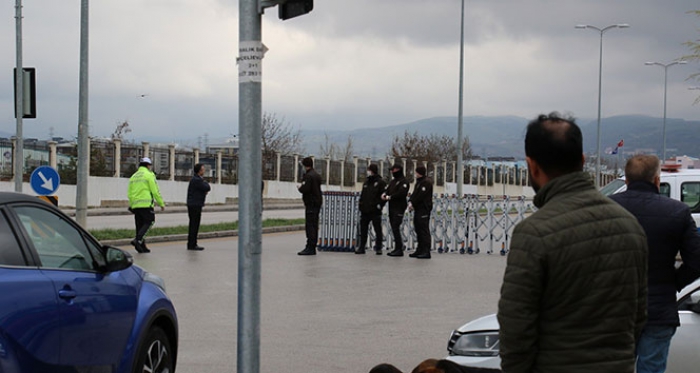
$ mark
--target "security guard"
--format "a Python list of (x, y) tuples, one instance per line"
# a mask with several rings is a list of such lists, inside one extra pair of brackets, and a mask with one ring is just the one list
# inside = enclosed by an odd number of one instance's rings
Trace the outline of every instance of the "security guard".
[(391, 170), (393, 178), (387, 188), (386, 192), (382, 195), (382, 199), (389, 202), (389, 219), (395, 244), (395, 249), (387, 254), (389, 256), (403, 256), (404, 247), (401, 232), (401, 226), (403, 222), (405, 212), (408, 204), (407, 197), (409, 189), (409, 185), (404, 175), (402, 166), (397, 163), (392, 166)]
[(154, 201), (161, 207), (161, 211), (165, 209), (165, 204), (160, 194), (155, 175), (151, 170), (152, 163), (149, 157), (140, 158), (139, 169), (130, 177), (128, 189), (129, 209), (134, 215), (136, 231), (136, 236), (131, 242), (138, 253), (147, 253), (151, 251), (146, 247), (144, 237), (152, 225), (155, 221)]
[(296, 254), (304, 256), (309, 255), (316, 255), (316, 247), (318, 239), (318, 231), (320, 210), (323, 202), (321, 187), (322, 180), (320, 176), (313, 168), (313, 159), (309, 157), (305, 157), (301, 163), (306, 172), (302, 178), (302, 182), (298, 187), (299, 192), (302, 193), (302, 197), (305, 208), (305, 228), (307, 240), (305, 248)]
[(429, 227), (432, 204), (433, 189), (432, 180), (426, 176), (427, 172), (426, 167), (420, 166), (415, 169), (416, 182), (408, 204), (408, 209), (414, 211), (414, 228), (416, 233), (418, 245), (415, 252), (408, 256), (421, 259), (431, 259), (431, 236)]
[(365, 254), (365, 248), (367, 243), (369, 224), (371, 221), (375, 234), (375, 245), (374, 250), (377, 255), (382, 255), (382, 247), (383, 235), (381, 223), (383, 206), (387, 202), (382, 200), (382, 195), (387, 187), (385, 182), (378, 173), (378, 169), (376, 164), (370, 164), (368, 168), (368, 175), (363, 187), (360, 197), (359, 203), (359, 207), (361, 215), (360, 224), (360, 246), (356, 249), (355, 254)]

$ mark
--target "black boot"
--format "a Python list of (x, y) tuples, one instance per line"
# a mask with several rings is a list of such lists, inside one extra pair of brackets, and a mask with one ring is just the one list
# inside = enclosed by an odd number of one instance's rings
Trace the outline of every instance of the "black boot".
[(404, 255), (403, 251), (401, 248), (397, 248), (387, 254), (387, 256), (396, 257), (400, 257)]
[(365, 254), (365, 249), (363, 248), (360, 249), (359, 247), (358, 249), (356, 249), (354, 253), (357, 254)]
[(316, 255), (316, 249), (314, 248), (306, 247), (305, 249), (297, 253), (299, 255), (305, 256), (306, 255)]

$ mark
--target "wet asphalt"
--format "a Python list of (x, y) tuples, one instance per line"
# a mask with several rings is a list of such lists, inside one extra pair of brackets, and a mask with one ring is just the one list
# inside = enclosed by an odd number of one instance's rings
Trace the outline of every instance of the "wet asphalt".
[[(433, 254), (429, 261), (405, 257), (395, 258), (384, 255), (322, 252), (315, 256), (301, 257), (296, 255), (305, 242), (304, 232), (263, 234), (261, 287), (260, 372), (309, 373), (320, 372), (366, 372), (379, 363), (390, 362), (407, 373), (424, 359), (445, 357), (448, 338), (452, 330), (472, 319), (496, 311), (506, 258), (497, 254)], [(238, 237), (200, 239), (199, 244), (207, 249), (202, 252), (187, 251), (183, 241), (150, 243), (151, 254), (138, 254), (130, 247), (124, 247), (133, 253), (137, 264), (165, 279), (168, 292), (176, 307), (180, 324), (178, 373), (236, 372), (237, 281)]]

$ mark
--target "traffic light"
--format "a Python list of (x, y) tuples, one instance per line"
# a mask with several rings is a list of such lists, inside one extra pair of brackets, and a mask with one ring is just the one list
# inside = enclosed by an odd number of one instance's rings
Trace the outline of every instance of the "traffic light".
[(278, 5), (279, 11), (279, 19), (285, 20), (306, 14), (310, 12), (313, 8), (313, 0), (287, 0), (287, 1)]

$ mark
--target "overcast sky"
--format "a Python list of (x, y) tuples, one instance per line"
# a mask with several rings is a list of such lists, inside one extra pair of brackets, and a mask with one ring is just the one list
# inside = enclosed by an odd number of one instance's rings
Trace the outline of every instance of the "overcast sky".
[[(686, 12), (700, 9), (698, 0), (467, 0), (465, 14), (464, 115), (514, 115), (528, 118), (551, 110), (568, 111), (583, 119), (597, 117), (600, 33), (573, 28), (578, 23), (600, 27), (627, 22), (631, 28), (606, 31), (603, 40), (602, 117), (632, 113), (662, 117), (664, 68), (644, 65), (645, 60), (668, 63), (690, 52), (683, 42), (700, 39), (700, 18)], [(311, 14), (281, 22), (274, 7), (263, 16), (263, 43), (269, 48), (263, 64), (263, 110), (274, 113), (299, 129), (346, 129), (389, 126), (436, 116), (458, 115), (460, 0), (316, 0)], [(212, 139), (238, 133), (238, 72), (235, 61), (238, 45), (238, 1), (215, 0), (102, 0), (90, 2), (89, 120), (91, 136), (109, 136), (120, 121), (128, 120), (133, 130), (129, 137), (162, 136), (185, 145), (206, 134)], [(80, 0), (23, 0), (23, 66), (37, 68), (38, 118), (25, 120), (24, 137), (48, 138), (51, 127), (56, 136), (73, 137), (77, 134), (79, 54)], [(0, 46), (3, 50), (0, 67), (0, 131), (14, 134), (12, 70), (16, 63), (15, 0), (5, 0), (0, 7)], [(691, 105), (700, 91), (687, 89), (700, 84), (685, 79), (700, 68), (696, 62), (668, 68), (668, 117), (700, 120), (700, 105)]]

